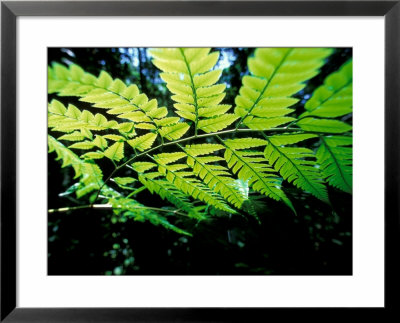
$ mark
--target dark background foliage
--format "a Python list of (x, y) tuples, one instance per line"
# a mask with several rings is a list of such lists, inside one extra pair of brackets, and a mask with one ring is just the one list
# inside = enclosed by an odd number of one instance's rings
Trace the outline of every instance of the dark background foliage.
[[(198, 224), (189, 219), (179, 219), (175, 224), (191, 232), (193, 237), (184, 236), (149, 223), (136, 222), (117, 217), (109, 210), (96, 210), (84, 209), (61, 213), (48, 214), (48, 275), (55, 275), (265, 275), (352, 275), (352, 196), (330, 187), (328, 189), (333, 208), (308, 194), (303, 193), (287, 184), (287, 191), (297, 211), (297, 217), (282, 203), (253, 195), (252, 206), (257, 212), (257, 217), (236, 215), (224, 217), (214, 217)], [(146, 48), (48, 48), (48, 62), (74, 63), (97, 76), (101, 70), (106, 70), (114, 78), (119, 78), (129, 84), (134, 83), (151, 98), (157, 98), (160, 106), (172, 107), (170, 96), (146, 53)], [(73, 194), (63, 194), (73, 182), (73, 171), (68, 168), (60, 168), (61, 164), (52, 152), (48, 159), (48, 207), (53, 208), (88, 204), (75, 198)], [(225, 68), (220, 80), (228, 85), (225, 103), (232, 103), (241, 85), (241, 77), (247, 73), (247, 58), (254, 50), (250, 48), (221, 48), (220, 66)], [(338, 48), (318, 75), (309, 81), (307, 86), (298, 95), (302, 106), (314, 89), (322, 83), (324, 78), (352, 56), (351, 48)], [(157, 196), (143, 190), (137, 198), (152, 207), (160, 207), (166, 204)], [(113, 165), (102, 161), (103, 172), (106, 177), (112, 170)], [(90, 108), (75, 99), (78, 107)], [(70, 102), (72, 98), (56, 98), (61, 101)], [(57, 96), (50, 95), (49, 100)]]

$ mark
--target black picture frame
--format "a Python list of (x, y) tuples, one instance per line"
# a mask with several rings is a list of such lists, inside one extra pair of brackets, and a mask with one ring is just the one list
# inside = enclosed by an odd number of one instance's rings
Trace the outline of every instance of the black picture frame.
[[(299, 319), (330, 321), (340, 319), (344, 315), (358, 315), (357, 319), (366, 317), (380, 321), (396, 313), (400, 304), (399, 291), (400, 222), (399, 211), (399, 153), (400, 63), (400, 1), (262, 1), (100, 1), (95, 3), (86, 1), (61, 2), (57, 1), (29, 2), (17, 1), (5, 1), (1, 3), (1, 282), (1, 322), (203, 322), (245, 322), (262, 321), (279, 316), (281, 320), (290, 316)], [(17, 160), (16, 151), (16, 19), (20, 16), (384, 16), (385, 22), (385, 304), (384, 308), (256, 308), (104, 308), (16, 308), (16, 301), (16, 164)]]

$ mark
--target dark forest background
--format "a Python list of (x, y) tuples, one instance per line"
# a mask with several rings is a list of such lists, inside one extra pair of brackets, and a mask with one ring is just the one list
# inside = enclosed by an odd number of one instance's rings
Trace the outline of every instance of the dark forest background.
[[(330, 200), (334, 208), (299, 190), (292, 188), (288, 183), (287, 189), (298, 215), (294, 215), (285, 205), (263, 197), (252, 200), (258, 216), (244, 216), (216, 217), (200, 223), (192, 222), (188, 219), (180, 220), (179, 226), (192, 233), (193, 237), (184, 236), (149, 223), (136, 222), (115, 217), (111, 210), (96, 210), (84, 209), (48, 215), (48, 275), (277, 275), (352, 275), (352, 196), (328, 186)], [(172, 108), (173, 103), (165, 86), (158, 76), (159, 72), (152, 64), (144, 48), (48, 48), (48, 61), (66, 64), (75, 63), (96, 76), (104, 69), (114, 78), (119, 78), (128, 84), (135, 84), (151, 98), (156, 98), (161, 106)], [(73, 171), (69, 168), (61, 168), (61, 163), (55, 160), (55, 153), (50, 153), (48, 160), (48, 208), (55, 208), (85, 204), (66, 192), (73, 183)], [(241, 84), (241, 77), (247, 73), (247, 58), (254, 50), (250, 48), (216, 48), (221, 52), (219, 66), (225, 68), (221, 80), (229, 85), (224, 103), (232, 104)], [(310, 80), (305, 88), (298, 95), (301, 100), (299, 104), (303, 104), (317, 86), (321, 85), (326, 76), (337, 69), (353, 55), (350, 48), (338, 48), (318, 75)], [(157, 196), (143, 190), (137, 198), (149, 206), (161, 207), (166, 203)], [(102, 164), (103, 173), (106, 177), (112, 169)], [(50, 95), (49, 100), (56, 98), (63, 102), (66, 98)], [(76, 106), (83, 107), (82, 102), (76, 101)]]

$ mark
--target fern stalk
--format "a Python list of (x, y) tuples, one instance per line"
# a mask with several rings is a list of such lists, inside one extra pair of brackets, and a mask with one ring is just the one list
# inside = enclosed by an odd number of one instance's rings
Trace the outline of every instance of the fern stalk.
[[(116, 207), (110, 204), (91, 204), (89, 205), (85, 205), (73, 207), (66, 207), (54, 209), (50, 209), (49, 208), (48, 213), (61, 213), (82, 209), (90, 209), (88, 208), (97, 209), (116, 209)], [(169, 210), (165, 209), (146, 206), (144, 207), (135, 207), (135, 209), (146, 209), (155, 211), (162, 212), (172, 213), (180, 215), (187, 215), (177, 210)]]
[(194, 83), (193, 76), (191, 71), (190, 66), (187, 60), (183, 50), (184, 49), (180, 48), (180, 52), (184, 60), (190, 78), (194, 101), (195, 111), (195, 137), (197, 137), (198, 131), (198, 106), (196, 89)]
[[(108, 181), (121, 169), (127, 165), (131, 163), (137, 158), (141, 157), (149, 153), (165, 147), (197, 139), (216, 136), (229, 134), (233, 134), (239, 132), (245, 133), (248, 132), (259, 132), (259, 130), (251, 129), (232, 129), (230, 130), (226, 130), (218, 132), (205, 134), (184, 138), (174, 141), (165, 143), (161, 143), (161, 144), (157, 146), (135, 155), (126, 161), (116, 167), (105, 180), (102, 186), (98, 191), (98, 193), (93, 203), (95, 203), (99, 196), (101, 190)], [(268, 131), (275, 131), (279, 132), (284, 131), (299, 131), (299, 128), (291, 128), (282, 127), (278, 128), (273, 128)]]

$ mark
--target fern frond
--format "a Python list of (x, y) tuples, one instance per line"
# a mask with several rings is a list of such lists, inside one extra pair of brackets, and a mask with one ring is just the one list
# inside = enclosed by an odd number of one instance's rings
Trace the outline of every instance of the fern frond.
[(328, 197), (326, 189), (316, 164), (313, 151), (307, 148), (297, 147), (285, 147), (284, 145), (297, 143), (307, 139), (315, 137), (315, 135), (309, 134), (287, 135), (283, 134), (269, 137), (265, 136), (268, 143), (264, 151), (265, 157), (270, 164), (274, 166), (275, 170), (279, 172), (285, 180), (292, 183), (299, 188), (311, 193), (311, 194), (325, 202), (328, 202)]
[[(53, 131), (68, 132), (74, 131), (75, 132), (60, 136), (58, 140), (76, 141), (68, 148), (84, 150), (88, 150), (99, 147), (100, 151), (85, 153), (82, 158), (89, 159), (99, 159), (105, 156), (112, 160), (120, 161), (124, 156), (124, 144), (126, 133), (120, 131), (120, 127), (116, 121), (108, 121), (103, 115), (99, 114), (94, 115), (90, 112), (86, 110), (81, 111), (73, 105), (69, 105), (67, 108), (57, 100), (53, 100), (49, 105), (48, 109), (49, 113), (48, 120), (48, 125)], [(94, 139), (91, 131), (104, 131), (107, 130), (116, 130), (125, 136), (107, 134), (103, 136), (96, 135)], [(117, 141), (109, 147), (106, 138), (112, 140)], [(131, 132), (130, 136), (135, 135)], [(80, 131), (75, 131), (77, 129)]]
[(93, 143), (86, 141), (82, 142), (79, 142), (71, 145), (67, 148), (81, 149), (84, 150), (88, 150), (94, 147), (95, 145)]
[[(255, 147), (251, 143), (251, 138), (244, 138), (246, 140), (236, 139), (227, 140), (223, 142), (226, 148), (224, 156), (229, 168), (236, 174), (237, 173), (239, 179), (244, 181), (256, 191), (260, 192), (277, 201), (282, 201), (285, 203), (295, 212), (292, 204), (281, 188), (281, 179), (275, 174), (273, 169), (269, 165), (266, 159), (260, 156), (259, 152), (248, 151), (239, 149), (251, 148)], [(241, 148), (237, 149), (239, 142)], [(248, 142), (248, 144), (244, 145), (244, 141)], [(259, 142), (254, 144), (258, 146)]]
[[(138, 163), (133, 163), (132, 166), (134, 170), (138, 172), (139, 176), (139, 180), (152, 194), (155, 193), (159, 195), (163, 199), (168, 201), (175, 206), (181, 210), (186, 212), (189, 217), (195, 218), (199, 220), (202, 220), (206, 218), (204, 214), (190, 201), (189, 196), (178, 189), (172, 184), (166, 180), (158, 178), (162, 176), (162, 174), (158, 172), (154, 172), (146, 173), (143, 170), (143, 166), (140, 162)], [(153, 164), (155, 168), (158, 165)]]
[(80, 131), (75, 131), (75, 132), (67, 134), (64, 135), (58, 138), (59, 140), (74, 141), (82, 141), (86, 138), (85, 137)]
[(90, 159), (88, 160), (93, 159), (91, 160), (96, 159), (100, 159), (104, 157), (105, 157), (103, 152), (97, 151), (95, 152), (88, 152), (80, 156), (81, 158), (86, 159)]
[(141, 222), (148, 221), (156, 226), (161, 225), (167, 229), (172, 230), (180, 234), (191, 235), (191, 234), (181, 229), (170, 223), (166, 216), (161, 215), (161, 210), (165, 214), (173, 216), (178, 214), (176, 210), (165, 208), (159, 209), (144, 205), (133, 199), (128, 197), (125, 197), (120, 193), (105, 184), (101, 190), (101, 194), (112, 207), (114, 214), (118, 216), (120, 220), (125, 222), (128, 219)]
[(182, 191), (182, 192), (211, 205), (220, 210), (230, 213), (238, 213), (228, 206), (220, 195), (213, 191), (202, 182), (195, 178), (195, 174), (192, 171), (186, 170), (190, 167), (186, 164), (171, 164), (174, 162), (187, 156), (187, 154), (183, 152), (178, 152), (174, 153), (163, 153), (154, 156), (154, 159), (158, 165), (158, 171), (172, 184), (178, 189)]
[[(162, 119), (167, 116), (168, 112), (167, 107), (158, 107), (158, 102), (154, 99), (150, 100), (144, 93), (141, 93), (136, 85), (127, 86), (119, 79), (113, 79), (107, 72), (102, 71), (98, 78), (90, 74), (83, 71), (79, 66), (73, 64), (68, 67), (58, 64), (54, 64), (52, 68), (49, 68), (48, 81), (49, 93), (57, 93), (61, 96), (79, 96), (81, 101), (92, 103), (94, 107), (105, 109), (106, 113), (117, 116), (119, 118), (132, 121), (136, 128), (154, 130), (157, 132), (161, 131), (159, 124)], [(177, 119), (175, 124), (179, 124)]]
[(219, 150), (224, 149), (224, 146), (219, 144), (197, 144), (195, 145), (187, 145), (185, 148), (185, 152), (193, 156), (207, 155), (215, 152)]
[(118, 161), (124, 158), (124, 143), (122, 142), (117, 142), (115, 143), (105, 150), (104, 155), (108, 158), (112, 160)]
[(345, 122), (339, 120), (323, 119), (324, 118), (333, 118), (342, 116), (352, 112), (352, 60), (343, 64), (338, 71), (332, 73), (324, 79), (324, 84), (314, 91), (310, 99), (306, 102), (305, 107), (307, 111), (302, 114), (296, 124), (306, 131), (321, 133), (344, 133), (351, 130), (352, 126)]
[(298, 102), (298, 99), (290, 97), (305, 87), (304, 82), (316, 75), (319, 69), (323, 64), (325, 58), (331, 54), (331, 49), (315, 48), (260, 48), (255, 51), (254, 57), (248, 59), (248, 65), (251, 76), (243, 76), (243, 84), (238, 95), (235, 100), (236, 105), (235, 110), (235, 114), (241, 118), (237, 125), (237, 129), (242, 123), (251, 129), (266, 130), (296, 120), (291, 117), (286, 117), (294, 110), (288, 108)]
[(180, 138), (189, 130), (190, 126), (188, 124), (181, 122), (183, 123), (178, 123), (174, 125), (169, 126), (165, 126), (160, 129), (160, 134), (161, 136), (166, 138), (169, 140), (176, 140)]
[(309, 118), (305, 118), (298, 121), (296, 124), (306, 131), (318, 133), (344, 133), (352, 130), (352, 126), (342, 121), (338, 120), (325, 119)]
[(304, 106), (307, 111), (300, 116), (302, 118), (308, 116), (313, 116), (327, 118), (339, 117), (348, 114), (352, 112), (352, 98), (353, 94), (352, 87), (352, 60), (350, 60), (342, 65), (339, 70), (331, 74), (324, 80), (324, 84), (316, 89), (313, 93), (311, 97)]
[(232, 114), (225, 114), (232, 106), (220, 104), (225, 96), (225, 84), (216, 84), (221, 76), (221, 70), (212, 70), (215, 66), (219, 57), (219, 52), (214, 52), (210, 53), (210, 48), (160, 48), (149, 51), (153, 57), (153, 64), (164, 72), (159, 75), (167, 83), (167, 87), (173, 94), (172, 99), (176, 102), (174, 106), (178, 115), (184, 118), (195, 122), (195, 134), (198, 129), (208, 133), (222, 130), (234, 122), (238, 117)]
[(148, 133), (146, 134), (138, 137), (131, 140), (127, 141), (130, 146), (135, 149), (137, 149), (141, 151), (151, 148), (157, 136), (156, 134), (152, 133)]
[[(352, 147), (347, 147), (352, 145), (352, 136), (328, 135), (321, 135), (324, 133), (331, 133), (338, 134), (348, 132), (352, 129), (351, 125), (339, 120), (327, 119), (322, 118), (334, 118), (346, 115), (352, 112), (352, 60), (349, 60), (340, 67), (338, 71), (332, 73), (325, 78), (324, 84), (315, 90), (310, 99), (306, 102), (305, 107), (307, 111), (301, 115), (301, 119), (296, 123), (304, 130), (318, 132), (320, 135), (321, 143), (317, 151), (317, 160), (321, 167), (321, 174), (328, 184), (349, 193), (352, 193)], [(314, 117), (321, 117), (321, 120)]]
[(200, 144), (198, 145), (191, 145), (184, 147), (180, 146), (188, 156), (187, 160), (187, 164), (192, 168), (194, 173), (203, 180), (204, 183), (213, 191), (220, 194), (229, 202), (238, 208), (240, 208), (246, 198), (241, 191), (237, 189), (235, 179), (231, 177), (231, 175), (226, 167), (220, 165), (210, 164), (224, 159), (215, 155), (209, 156), (204, 156), (198, 157), (201, 155), (208, 155), (218, 150), (224, 149), (224, 146), (216, 144)]
[(75, 172), (75, 178), (79, 177), (85, 189), (81, 188), (76, 192), (79, 197), (92, 191), (100, 188), (103, 184), (102, 177), (102, 172), (100, 168), (93, 162), (85, 161), (81, 159), (74, 153), (60, 142), (53, 137), (48, 134), (48, 142), (49, 152), (56, 152), (58, 160), (62, 160), (62, 167), (72, 166)]
[(48, 126), (54, 131), (67, 132), (71, 132), (78, 129), (82, 129), (98, 131), (114, 129), (114, 130), (118, 130), (118, 123), (115, 121), (108, 121), (103, 115), (99, 114), (94, 115), (90, 112), (86, 110), (81, 111), (73, 105), (69, 105), (67, 109), (61, 102), (54, 100), (48, 105), (48, 110), (49, 114), (48, 119)]
[(321, 142), (322, 142), (316, 153), (318, 162), (321, 166), (321, 172), (326, 181), (331, 185), (344, 191), (350, 193), (352, 192), (352, 148), (347, 146), (352, 146), (352, 137), (342, 136), (320, 136)]
[[(287, 182), (329, 204), (327, 185), (352, 193), (352, 139), (351, 135), (352, 87), (352, 60), (348, 61), (324, 79), (323, 84), (316, 89), (306, 103), (298, 99), (307, 81), (317, 75), (333, 49), (321, 48), (258, 48), (248, 60), (249, 75), (242, 76), (240, 90), (235, 99), (234, 113), (230, 112), (232, 106), (224, 103), (226, 85), (220, 81), (222, 71), (216, 68), (220, 53), (207, 48), (162, 48), (149, 50), (154, 65), (162, 71), (160, 75), (171, 94), (174, 110), (159, 106), (157, 100), (149, 97), (135, 85), (128, 85), (103, 71), (97, 77), (72, 64), (67, 67), (60, 64), (53, 64), (48, 73), (48, 91), (63, 97), (74, 96), (92, 105), (85, 111), (77, 105), (65, 105), (53, 99), (48, 107), (48, 127), (56, 134), (49, 137), (49, 152), (54, 151), (62, 162), (62, 167), (71, 166), (79, 182), (70, 187), (66, 194), (74, 192), (79, 197), (92, 192), (90, 201), (101, 199), (111, 204), (114, 213), (124, 221), (129, 218), (139, 221), (148, 221), (183, 234), (189, 234), (169, 222), (171, 216), (184, 216), (197, 220), (207, 219), (209, 214), (235, 214), (237, 209), (252, 215), (259, 221), (257, 213), (266, 207), (261, 201), (268, 197), (285, 204), (296, 213), (286, 191)], [(159, 196), (167, 206), (161, 208), (143, 205), (134, 199), (143, 189)], [(99, 165), (113, 166), (104, 183), (102, 171), (94, 160), (103, 159)], [(114, 177), (125, 167), (131, 168), (137, 177), (128, 173)], [(302, 112), (294, 114), (294, 107), (305, 107)], [(126, 197), (112, 188), (125, 190)], [(158, 93), (165, 94), (166, 89), (160, 87)], [(305, 146), (302, 142), (310, 139), (314, 140)], [(243, 133), (252, 133), (252, 136), (243, 137)], [(112, 187), (105, 185), (113, 181)]]
[(225, 114), (211, 118), (205, 119), (200, 120), (198, 123), (198, 128), (203, 131), (207, 133), (216, 132), (224, 129), (234, 122), (234, 121), (238, 119), (238, 117), (232, 114)]
[[(120, 196), (109, 198), (108, 202), (112, 205), (114, 213), (137, 221), (143, 222), (147, 220), (151, 223), (156, 226), (161, 225), (167, 229), (172, 230), (178, 233), (191, 236), (191, 234), (177, 227), (169, 222), (167, 218), (163, 216), (158, 212), (153, 211), (151, 207), (142, 204), (133, 199), (125, 198)], [(171, 215), (174, 215), (174, 211), (170, 210)]]
[(137, 181), (137, 180), (131, 177), (115, 177), (110, 180), (114, 181), (117, 185), (125, 186), (129, 184), (131, 184)]

